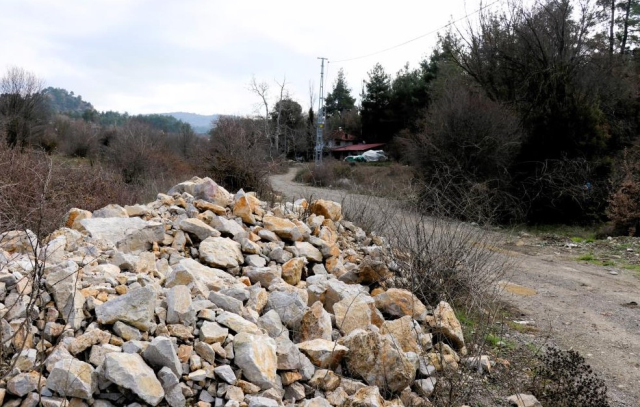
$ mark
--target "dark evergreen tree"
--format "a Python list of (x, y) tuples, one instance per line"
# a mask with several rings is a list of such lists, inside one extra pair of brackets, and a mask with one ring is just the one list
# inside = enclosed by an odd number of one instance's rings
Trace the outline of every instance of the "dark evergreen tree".
[(365, 93), (363, 97), (361, 114), (363, 139), (368, 143), (389, 142), (393, 136), (392, 115), (390, 103), (391, 97), (391, 83), (389, 75), (385, 72), (383, 67), (378, 62), (368, 74), (369, 80), (365, 82)]
[(325, 107), (327, 116), (331, 116), (335, 114), (354, 109), (355, 105), (355, 98), (352, 97), (344, 75), (343, 69), (340, 69), (336, 81), (334, 82), (333, 91), (326, 96), (325, 103)]

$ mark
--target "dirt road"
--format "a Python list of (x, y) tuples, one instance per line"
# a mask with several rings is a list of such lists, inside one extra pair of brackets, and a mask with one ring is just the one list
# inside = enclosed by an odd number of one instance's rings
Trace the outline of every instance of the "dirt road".
[[(640, 406), (640, 308), (635, 304), (640, 304), (640, 276), (636, 271), (611, 268), (579, 263), (566, 254), (549, 249), (541, 249), (535, 246), (532, 238), (515, 244), (506, 246), (508, 255), (516, 258), (518, 265), (509, 278), (510, 282), (535, 290), (535, 295), (519, 295), (504, 289), (503, 297), (522, 312), (521, 319), (534, 321), (542, 333), (548, 333), (563, 349), (576, 349), (606, 382), (608, 387), (612, 406)], [(359, 196), (350, 196), (347, 192), (306, 186), (292, 182), (296, 170), (292, 169), (288, 174), (271, 176), (272, 187), (288, 198), (311, 197), (341, 201), (345, 199), (364, 199)]]

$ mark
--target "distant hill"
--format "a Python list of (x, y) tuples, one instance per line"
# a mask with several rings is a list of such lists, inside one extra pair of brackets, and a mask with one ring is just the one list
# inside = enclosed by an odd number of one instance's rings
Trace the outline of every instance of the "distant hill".
[(44, 91), (49, 100), (49, 102), (51, 109), (54, 113), (81, 114), (88, 110), (95, 110), (91, 103), (84, 101), (80, 95), (75, 95), (73, 91), (70, 92), (61, 88), (48, 87)]
[(200, 134), (206, 133), (213, 127), (212, 123), (217, 121), (219, 117), (219, 114), (207, 115), (203, 115), (191, 113), (183, 112), (174, 112), (170, 113), (159, 113), (162, 115), (171, 116), (186, 123), (190, 124), (195, 132)]

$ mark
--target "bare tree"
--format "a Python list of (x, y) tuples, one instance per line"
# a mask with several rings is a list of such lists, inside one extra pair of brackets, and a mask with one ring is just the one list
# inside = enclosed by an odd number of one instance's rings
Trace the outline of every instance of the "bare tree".
[(264, 106), (264, 122), (263, 120), (264, 128), (264, 136), (269, 138), (269, 124), (270, 112), (268, 98), (269, 87), (268, 83), (264, 82), (258, 83), (254, 75), (249, 85), (249, 90), (260, 98), (263, 106)]
[(43, 81), (34, 74), (18, 67), (10, 67), (0, 82), (0, 125), (6, 136), (7, 143), (12, 149), (19, 144), (22, 148), (28, 143), (34, 130), (46, 123), (47, 110), (46, 97), (43, 93), (44, 85)]

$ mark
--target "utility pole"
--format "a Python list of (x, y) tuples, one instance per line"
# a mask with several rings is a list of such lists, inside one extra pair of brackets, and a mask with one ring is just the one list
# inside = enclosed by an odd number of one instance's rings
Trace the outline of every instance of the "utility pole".
[(317, 130), (315, 152), (315, 165), (318, 166), (322, 165), (322, 156), (324, 144), (323, 137), (323, 131), (325, 122), (324, 101), (323, 81), (324, 79), (324, 65), (326, 58), (322, 57), (318, 57), (321, 61), (321, 73), (319, 95), (319, 107), (317, 117)]

